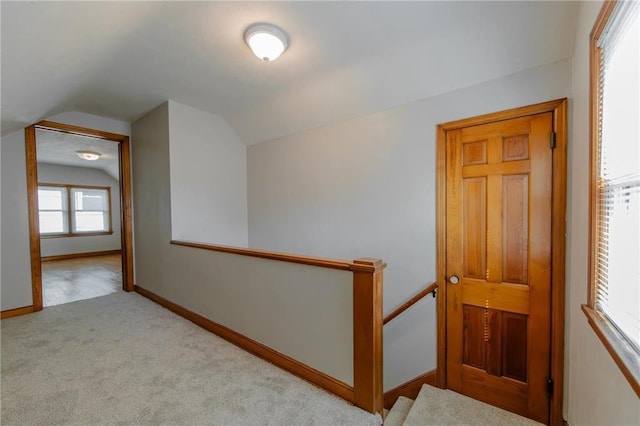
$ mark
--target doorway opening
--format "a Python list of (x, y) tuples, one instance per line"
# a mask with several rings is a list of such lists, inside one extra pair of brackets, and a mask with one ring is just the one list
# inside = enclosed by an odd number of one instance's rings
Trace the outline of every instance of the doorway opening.
[(120, 291), (133, 291), (132, 239), (129, 140), (127, 136), (53, 122), (42, 121), (26, 129), (27, 174), (33, 301), (34, 312), (46, 307), (105, 295)]

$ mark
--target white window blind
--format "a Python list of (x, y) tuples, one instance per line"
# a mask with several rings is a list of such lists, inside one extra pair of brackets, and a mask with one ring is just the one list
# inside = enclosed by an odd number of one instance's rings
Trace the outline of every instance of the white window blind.
[(595, 232), (595, 257), (594, 261), (595, 309), (603, 313), (626, 338), (636, 351), (640, 353), (640, 32), (637, 1), (625, 1), (617, 4), (597, 44), (600, 51), (600, 63), (598, 89), (598, 116), (597, 171), (595, 194), (596, 199)]

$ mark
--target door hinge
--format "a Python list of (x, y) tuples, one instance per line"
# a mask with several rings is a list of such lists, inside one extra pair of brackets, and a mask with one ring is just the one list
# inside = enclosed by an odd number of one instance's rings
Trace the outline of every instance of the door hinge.
[(554, 384), (553, 379), (549, 378), (547, 381), (547, 392), (549, 396), (552, 396), (553, 394)]
[(556, 132), (551, 132), (550, 143), (551, 149), (555, 149), (556, 147)]

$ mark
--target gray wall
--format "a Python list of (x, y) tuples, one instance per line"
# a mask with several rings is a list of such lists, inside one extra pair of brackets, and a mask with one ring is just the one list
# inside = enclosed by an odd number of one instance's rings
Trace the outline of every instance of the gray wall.
[(589, 36), (602, 2), (581, 2), (573, 60), (572, 101), (573, 121), (570, 129), (568, 189), (567, 282), (567, 310), (565, 364), (565, 417), (570, 425), (640, 425), (640, 401), (588, 323), (580, 305), (587, 303), (588, 263), (588, 238), (590, 233), (588, 219), (589, 205)]
[[(571, 61), (565, 60), (375, 114), (368, 115), (252, 146), (248, 150), (249, 240), (251, 248), (256, 248), (342, 258), (369, 256), (382, 258), (389, 264), (385, 272), (384, 309), (388, 314), (436, 278), (435, 180), (436, 124), (569, 96), (571, 84)], [(434, 300), (429, 298), (385, 328), (385, 389), (389, 389), (436, 367), (435, 310)]]
[[(1, 260), (2, 267), (1, 276), (1, 309), (5, 310), (32, 305), (31, 276), (31, 268), (29, 254), (29, 235), (26, 178), (26, 165), (24, 141), (24, 131), (20, 130), (1, 138), (1, 147), (2, 151), (1, 160), (2, 185), (1, 202), (2, 207)], [(120, 134), (129, 135), (129, 124), (124, 122), (77, 112), (68, 112), (49, 117), (48, 120), (106, 131)]]
[(169, 100), (169, 115), (170, 163), (172, 202), (171, 206), (172, 220), (172, 235), (174, 239), (247, 247), (248, 241), (246, 147), (226, 121), (219, 117)]
[(41, 256), (49, 256), (102, 251), (117, 250), (121, 248), (120, 191), (119, 182), (114, 179), (102, 170), (90, 168), (66, 166), (42, 163), (38, 163), (38, 182), (51, 183), (98, 186), (109, 187), (111, 192), (111, 217), (113, 234), (109, 235), (90, 236), (41, 238)]
[(2, 137), (0, 142), (1, 154), (1, 264), (1, 309), (5, 310), (32, 305), (29, 235), (24, 134), (21, 130)]
[(200, 314), (349, 384), (353, 385), (353, 323), (352, 274), (348, 272), (209, 251), (171, 245), (171, 200), (173, 196), (170, 169), (170, 107), (165, 103), (134, 123), (132, 127), (134, 205), (138, 212), (135, 223), (136, 247), (136, 284), (195, 312)]

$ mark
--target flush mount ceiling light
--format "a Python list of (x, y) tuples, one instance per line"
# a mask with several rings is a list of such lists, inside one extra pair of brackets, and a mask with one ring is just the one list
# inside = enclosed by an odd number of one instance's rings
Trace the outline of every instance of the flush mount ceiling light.
[(85, 160), (92, 161), (98, 160), (101, 156), (102, 154), (97, 152), (91, 151), (76, 151), (76, 153), (80, 158)]
[(268, 24), (254, 24), (246, 30), (244, 35), (245, 41), (257, 57), (266, 62), (275, 60), (288, 48), (288, 38), (284, 31), (274, 25)]

